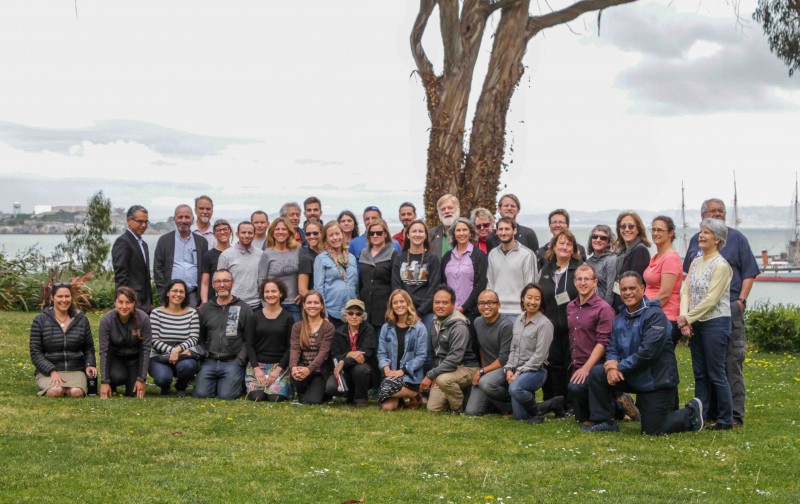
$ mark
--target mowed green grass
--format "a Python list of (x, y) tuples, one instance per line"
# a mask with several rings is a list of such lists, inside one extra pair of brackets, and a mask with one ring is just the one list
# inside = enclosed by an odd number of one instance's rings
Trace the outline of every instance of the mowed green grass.
[[(144, 401), (127, 398), (60, 400), (37, 397), (28, 350), (28, 329), (34, 314), (1, 312), (0, 317), (0, 457), (0, 501), (5, 502), (306, 502), (335, 503), (363, 497), (367, 503), (434, 502), (480, 503), (575, 502), (797, 502), (800, 497), (800, 368), (794, 355), (750, 354), (745, 369), (749, 392), (746, 428), (722, 433), (708, 431), (655, 438), (640, 436), (638, 423), (624, 423), (621, 433), (591, 434), (581, 432), (573, 419), (550, 420), (539, 427), (494, 416), (473, 418), (404, 411), (386, 414), (374, 408), (355, 410), (339, 404), (317, 407), (232, 401), (161, 398), (153, 385)], [(688, 349), (680, 347), (681, 400), (689, 400), (693, 388)], [(99, 317), (91, 316), (95, 331)]]

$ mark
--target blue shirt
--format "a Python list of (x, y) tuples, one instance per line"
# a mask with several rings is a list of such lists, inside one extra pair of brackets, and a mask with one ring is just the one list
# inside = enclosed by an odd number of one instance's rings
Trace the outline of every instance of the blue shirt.
[(333, 259), (328, 252), (321, 252), (314, 260), (314, 289), (321, 293), (328, 316), (341, 320), (344, 307), (349, 300), (357, 298), (358, 280), (358, 267), (357, 262), (353, 256), (349, 255), (348, 265), (343, 276)]
[(189, 290), (197, 288), (197, 252), (195, 247), (194, 234), (191, 232), (185, 240), (176, 229), (175, 234), (175, 242), (172, 274), (172, 278), (183, 280), (186, 284)]
[[(349, 252), (358, 260), (363, 249), (367, 247), (367, 237), (365, 233), (352, 239), (349, 245)], [(402, 250), (398, 242), (394, 239), (392, 239), (392, 244), (397, 252), (401, 252)]]
[[(733, 274), (730, 287), (730, 300), (735, 302), (740, 296), (743, 279), (755, 278), (760, 272), (758, 264), (753, 254), (747, 239), (741, 232), (734, 228), (728, 227), (728, 240), (720, 252), (724, 259), (730, 264)], [(698, 239), (699, 233), (692, 236), (683, 264), (683, 272), (688, 273), (692, 260), (701, 255), (703, 251), (699, 248)]]

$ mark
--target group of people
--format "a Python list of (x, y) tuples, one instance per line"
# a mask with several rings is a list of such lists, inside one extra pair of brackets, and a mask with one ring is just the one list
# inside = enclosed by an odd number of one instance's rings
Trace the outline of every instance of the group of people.
[[(88, 319), (74, 307), (71, 285), (59, 282), (50, 287), (52, 303), (32, 321), (30, 350), (41, 395), (81, 397), (87, 393), (87, 378), (100, 378), (100, 397), (107, 398), (122, 385), (126, 395), (144, 397), (148, 372), (163, 394), (184, 395), (192, 380), (194, 397), (247, 398), (256, 401), (284, 401), (296, 397), (303, 404), (318, 404), (340, 395), (356, 407), (367, 406), (372, 393), (383, 410), (403, 408), (482, 415), (496, 413), (539, 424), (547, 414), (573, 415), (586, 431), (615, 431), (623, 418), (641, 421), (642, 433), (659, 434), (700, 429), (711, 419), (716, 430), (743, 425), (745, 392), (742, 368), (744, 357), (743, 310), (758, 267), (745, 236), (725, 225), (725, 205), (718, 198), (705, 201), (701, 210), (703, 221), (683, 261), (672, 247), (676, 229), (671, 217), (657, 216), (650, 225), (650, 238), (638, 213), (622, 211), (614, 227), (595, 225), (585, 249), (569, 229), (569, 213), (561, 208), (549, 213), (550, 239), (540, 247), (535, 231), (516, 222), (521, 202), (513, 193), (500, 196), (498, 221), (488, 209), (479, 208), (462, 218), (458, 199), (448, 193), (437, 202), (440, 225), (430, 229), (409, 202), (398, 208), (403, 230), (392, 236), (379, 208), (371, 205), (362, 211), (363, 234), (356, 216), (347, 209), (325, 224), (319, 198), (285, 204), (271, 224), (267, 212), (258, 210), (234, 230), (225, 219), (212, 220), (214, 204), (209, 196), (197, 197), (194, 208), (179, 204), (174, 213), (175, 230), (158, 237), (151, 274), (162, 306), (153, 308), (149, 251), (142, 237), (149, 223), (147, 209), (136, 204), (127, 211), (128, 227), (111, 249), (116, 287), (114, 308), (103, 316), (99, 328), (100, 366), (98, 371)], [(681, 337), (689, 337), (696, 396), (679, 409), (678, 372), (674, 349)]]

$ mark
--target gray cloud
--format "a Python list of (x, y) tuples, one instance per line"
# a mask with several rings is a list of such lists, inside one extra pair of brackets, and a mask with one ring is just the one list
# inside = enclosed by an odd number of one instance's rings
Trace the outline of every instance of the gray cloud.
[[(776, 90), (798, 90), (800, 81), (790, 78), (786, 69), (770, 51), (760, 28), (747, 19), (742, 20), (743, 26), (738, 26), (732, 8), (730, 19), (709, 18), (694, 14), (678, 14), (668, 6), (636, 4), (604, 12), (600, 44), (610, 44), (623, 50), (642, 54), (641, 62), (621, 72), (617, 78), (615, 86), (629, 91), (633, 103), (633, 112), (664, 116), (735, 112), (796, 111), (798, 106), (775, 95)], [(720, 45), (720, 49), (711, 56), (692, 59), (686, 57), (689, 50), (698, 40)]]
[(72, 147), (79, 146), (85, 141), (97, 144), (110, 144), (118, 141), (139, 143), (164, 156), (176, 158), (195, 159), (219, 154), (230, 145), (252, 143), (251, 140), (204, 136), (145, 122), (126, 120), (109, 120), (96, 123), (92, 126), (81, 128), (41, 128), (0, 121), (0, 140), (15, 148), (30, 152), (38, 152), (49, 151), (69, 155)]

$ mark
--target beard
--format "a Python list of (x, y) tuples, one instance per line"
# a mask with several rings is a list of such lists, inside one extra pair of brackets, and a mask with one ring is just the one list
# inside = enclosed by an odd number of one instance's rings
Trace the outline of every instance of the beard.
[(447, 227), (450, 227), (457, 217), (456, 215), (449, 217), (444, 217), (440, 215), (440, 219), (443, 225)]
[(210, 217), (205, 217), (202, 216), (198, 217), (199, 222), (200, 222), (205, 225), (207, 225), (210, 223), (211, 219)]

